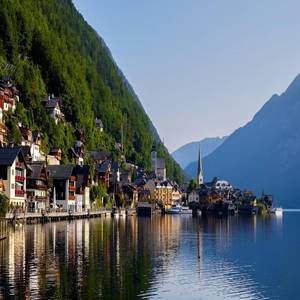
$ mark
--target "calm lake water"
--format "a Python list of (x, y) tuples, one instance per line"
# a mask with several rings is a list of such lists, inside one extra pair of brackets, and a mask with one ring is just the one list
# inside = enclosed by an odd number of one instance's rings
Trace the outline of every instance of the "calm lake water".
[(150, 218), (133, 217), (114, 219), (99, 219), (20, 226), (12, 230), (8, 239), (0, 243), (0, 299), (173, 299), (300, 299), (300, 212), (286, 212), (282, 217), (236, 216), (220, 219), (211, 217), (205, 218), (193, 218), (189, 216), (157, 216)]

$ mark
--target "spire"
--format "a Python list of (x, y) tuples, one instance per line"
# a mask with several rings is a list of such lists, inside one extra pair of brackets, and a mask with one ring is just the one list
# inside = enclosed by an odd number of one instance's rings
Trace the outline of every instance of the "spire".
[(199, 185), (203, 184), (204, 180), (203, 177), (202, 160), (201, 150), (201, 146), (199, 146), (198, 160), (198, 164), (197, 179), (197, 184)]

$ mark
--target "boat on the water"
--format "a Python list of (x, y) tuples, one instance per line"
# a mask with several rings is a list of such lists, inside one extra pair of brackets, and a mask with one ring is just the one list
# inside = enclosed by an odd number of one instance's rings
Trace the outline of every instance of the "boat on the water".
[(283, 209), (280, 207), (276, 207), (278, 208), (273, 208), (272, 210), (272, 214), (273, 212), (275, 215), (282, 216), (283, 214)]
[(168, 214), (181, 214), (182, 210), (182, 206), (179, 204), (173, 204), (171, 207), (171, 208), (165, 210), (165, 213)]

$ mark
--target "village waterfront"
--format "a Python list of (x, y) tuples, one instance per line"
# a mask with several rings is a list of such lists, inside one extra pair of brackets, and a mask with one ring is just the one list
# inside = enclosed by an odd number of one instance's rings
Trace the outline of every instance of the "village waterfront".
[(239, 299), (296, 299), (300, 293), (299, 278), (299, 264), (298, 255), (300, 248), (296, 241), (299, 234), (299, 212), (284, 212), (284, 216), (268, 215), (234, 215), (220, 218), (215, 216), (195, 217), (188, 215), (157, 215), (150, 217), (128, 216), (130, 217), (84, 219), (40, 224), (22, 224), (10, 228), (8, 238), (0, 243), (0, 299), (26, 298), (37, 299)]

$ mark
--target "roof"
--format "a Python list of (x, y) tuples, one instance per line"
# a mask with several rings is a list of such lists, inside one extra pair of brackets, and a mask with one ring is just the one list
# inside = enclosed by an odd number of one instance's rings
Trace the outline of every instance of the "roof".
[(104, 127), (103, 124), (102, 120), (100, 118), (96, 118), (95, 121), (96, 125), (102, 128)]
[(5, 148), (0, 148), (0, 165), (7, 166), (11, 166), (15, 160), (18, 155), (21, 155), (24, 161), (25, 161), (23, 153), (21, 147), (9, 147)]
[(77, 180), (76, 181), (76, 187), (78, 188), (82, 186), (87, 186), (88, 184), (89, 173), (90, 167), (87, 165), (82, 166), (76, 165), (75, 170)]
[(21, 148), (24, 158), (27, 158), (31, 156), (30, 146), (21, 146)]
[(109, 157), (109, 153), (104, 151), (90, 151), (88, 152), (89, 156), (90, 156), (95, 160), (105, 160)]
[(56, 179), (67, 179), (71, 176), (72, 176), (74, 168), (74, 165), (49, 165), (47, 168), (49, 172), (49, 177)]
[(119, 170), (119, 166), (118, 162), (114, 161), (112, 163), (112, 170), (116, 172)]
[(100, 173), (104, 173), (108, 171), (109, 169), (110, 164), (110, 160), (107, 160), (101, 164), (98, 168), (98, 172)]
[(40, 179), (41, 173), (43, 169), (44, 165), (42, 162), (36, 162), (38, 163), (33, 163), (31, 164), (31, 168), (32, 172), (31, 172), (26, 176), (30, 179), (34, 179), (35, 180)]
[(52, 98), (48, 100), (47, 99), (45, 107), (48, 108), (55, 108), (57, 104), (60, 105), (60, 101), (59, 98)]

